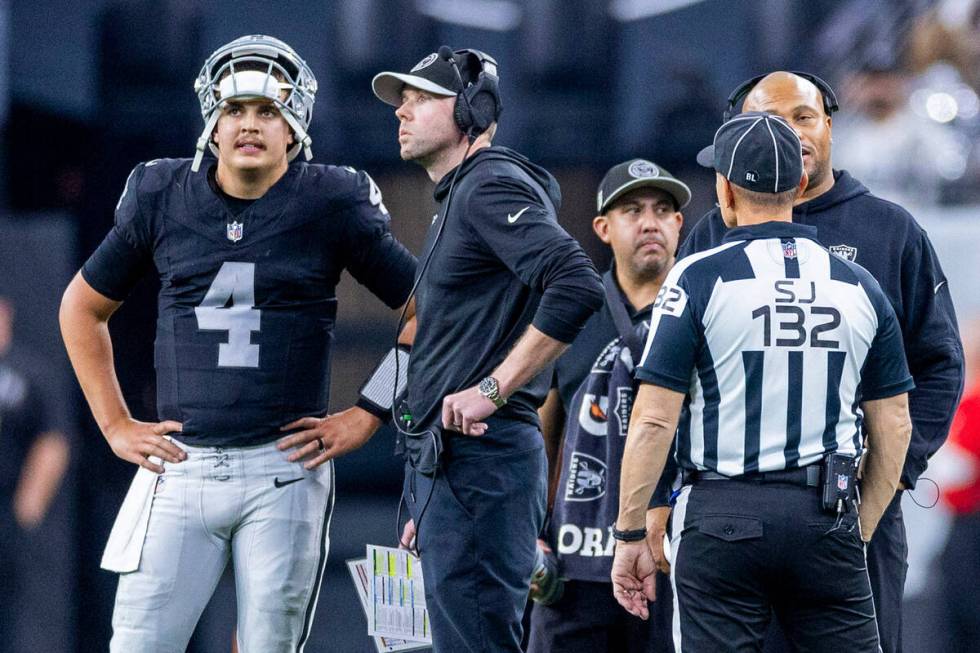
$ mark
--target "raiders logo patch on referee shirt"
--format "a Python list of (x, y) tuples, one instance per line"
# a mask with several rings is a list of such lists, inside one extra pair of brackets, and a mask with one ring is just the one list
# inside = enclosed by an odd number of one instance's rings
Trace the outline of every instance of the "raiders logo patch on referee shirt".
[(857, 248), (851, 246), (840, 244), (842, 245), (835, 245), (828, 248), (830, 252), (846, 260), (853, 262), (855, 261), (857, 253)]

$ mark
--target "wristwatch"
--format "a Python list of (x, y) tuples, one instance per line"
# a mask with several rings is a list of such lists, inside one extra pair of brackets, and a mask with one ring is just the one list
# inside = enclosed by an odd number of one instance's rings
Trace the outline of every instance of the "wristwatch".
[(506, 399), (502, 398), (499, 391), (498, 381), (493, 376), (489, 376), (482, 379), (478, 386), (479, 393), (490, 400), (498, 409), (506, 404)]

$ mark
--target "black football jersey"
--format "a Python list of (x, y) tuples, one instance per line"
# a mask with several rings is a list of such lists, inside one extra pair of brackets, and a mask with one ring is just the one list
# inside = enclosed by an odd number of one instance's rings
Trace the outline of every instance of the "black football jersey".
[(182, 441), (196, 445), (245, 446), (264, 443), (281, 436), (278, 428), (300, 416), (325, 414), (329, 395), (329, 354), (337, 308), (335, 289), (344, 268), (393, 309), (407, 301), (417, 261), (390, 233), (388, 216), (377, 187), (366, 173), (340, 167), (293, 163), (279, 181), (243, 211), (234, 215), (208, 182), (207, 172), (191, 173), (189, 159), (150, 161), (133, 169), (116, 209), (115, 226), (81, 270), (84, 278), (95, 290), (114, 300), (123, 300), (145, 271), (154, 268), (161, 282), (155, 345), (159, 418), (183, 422)]

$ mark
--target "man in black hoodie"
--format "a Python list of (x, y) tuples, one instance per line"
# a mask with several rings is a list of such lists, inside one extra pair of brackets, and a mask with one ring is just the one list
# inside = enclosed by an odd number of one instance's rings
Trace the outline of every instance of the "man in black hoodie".
[(538, 374), (564, 350), (603, 301), (602, 283), (588, 256), (556, 222), (561, 193), (552, 175), (514, 151), (490, 145), (500, 111), (495, 61), (483, 52), (443, 48), (420, 61), (408, 74), (382, 72), (373, 79), (374, 94), (397, 109), (401, 158), (421, 164), (436, 185), (435, 198), (440, 204), (424, 244), (415, 297), (417, 332), (408, 367), (407, 413), (411, 414), (408, 443), (419, 441), (416, 435), (428, 429), (443, 452), (433, 469), (424, 457), (409, 455), (404, 496), (413, 519), (402, 538), (406, 547), (414, 534), (422, 565), (435, 651), (520, 651), (522, 614), (528, 594), (538, 535), (545, 519), (546, 463), (536, 410), (548, 389), (548, 378)]
[[(831, 252), (863, 266), (876, 278), (892, 304), (902, 328), (905, 349), (915, 388), (909, 396), (913, 431), (897, 494), (883, 516), (866, 552), (883, 652), (901, 652), (901, 608), (907, 563), (907, 543), (901, 508), (902, 489), (913, 489), (929, 458), (944, 442), (963, 387), (963, 355), (955, 314), (946, 279), (926, 233), (902, 207), (872, 195), (865, 186), (844, 171), (833, 170), (831, 160), (831, 111), (837, 108), (812, 81), (788, 72), (774, 72), (761, 79), (745, 97), (743, 111), (766, 111), (784, 118), (800, 135), (809, 185), (793, 209), (793, 222), (816, 227), (818, 238)], [(678, 259), (720, 245), (726, 229), (717, 207), (698, 222), (681, 247)]]

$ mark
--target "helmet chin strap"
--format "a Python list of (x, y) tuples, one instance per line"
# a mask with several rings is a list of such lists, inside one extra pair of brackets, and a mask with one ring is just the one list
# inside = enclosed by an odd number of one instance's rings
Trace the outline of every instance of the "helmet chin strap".
[[(299, 152), (301, 147), (304, 152), (304, 157), (306, 161), (312, 160), (312, 139), (300, 123), (281, 102), (276, 102), (282, 116), (292, 130), (297, 143), (290, 151), (288, 158), (291, 162)], [(211, 143), (211, 135), (220, 116), (220, 111), (227, 101), (223, 101), (214, 108), (207, 120), (203, 131), (196, 144), (196, 151), (191, 168), (192, 172), (198, 172), (203, 158), (205, 147), (210, 145), (214, 151), (214, 147)]]
[[(282, 116), (293, 131), (298, 146), (302, 146), (304, 153), (304, 157), (306, 161), (311, 160), (313, 155), (311, 149), (312, 139), (291, 112), (278, 102), (277, 103), (280, 107), (280, 112)], [(289, 158), (292, 160), (298, 152), (298, 150)]]
[(206, 121), (204, 129), (196, 144), (196, 151), (191, 168), (192, 172), (198, 172), (203, 158), (205, 147), (207, 147), (210, 141), (212, 133), (220, 116), (221, 105), (217, 105), (212, 112)]

